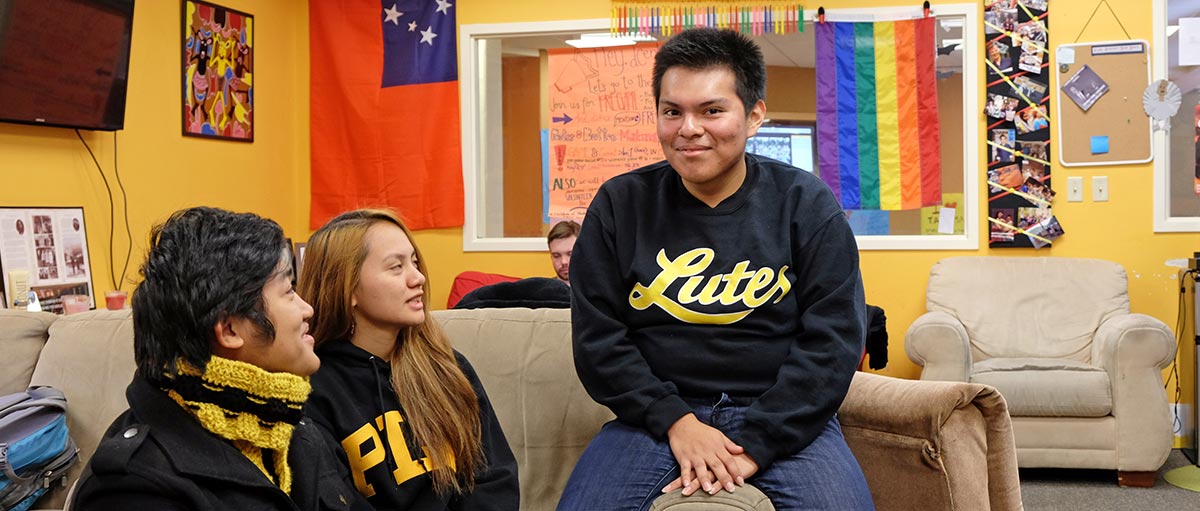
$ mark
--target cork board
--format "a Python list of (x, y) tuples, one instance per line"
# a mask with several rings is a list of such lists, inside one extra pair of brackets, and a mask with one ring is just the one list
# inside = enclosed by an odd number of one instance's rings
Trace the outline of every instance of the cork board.
[[(1142, 106), (1142, 94), (1150, 82), (1150, 63), (1149, 44), (1144, 39), (1061, 45), (1056, 50), (1058, 141), (1060, 160), (1064, 166), (1087, 166), (1143, 163), (1151, 161), (1153, 156), (1151, 123)], [(1073, 51), (1074, 63), (1067, 63), (1064, 73), (1064, 53)]]

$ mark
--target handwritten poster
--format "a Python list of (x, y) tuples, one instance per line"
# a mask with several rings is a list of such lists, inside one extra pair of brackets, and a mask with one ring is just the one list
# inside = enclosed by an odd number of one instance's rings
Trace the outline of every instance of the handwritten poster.
[(611, 177), (664, 159), (656, 134), (655, 106), (652, 88), (653, 63), (658, 44), (641, 44), (636, 46), (589, 49), (562, 49), (548, 51), (548, 134), (543, 149), (547, 219), (582, 221), (587, 208), (600, 185)]

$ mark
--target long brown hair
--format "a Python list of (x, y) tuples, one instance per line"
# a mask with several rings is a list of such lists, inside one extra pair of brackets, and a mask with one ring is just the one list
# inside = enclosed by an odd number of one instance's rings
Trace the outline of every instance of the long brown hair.
[[(483, 463), (478, 399), (472, 386), (458, 365), (449, 340), (430, 315), (426, 314), (422, 324), (402, 329), (390, 354), (391, 379), (396, 396), (406, 413), (405, 418), (417, 440), (431, 459), (431, 472), (435, 489), (440, 493), (469, 491), (474, 485), (474, 473)], [(309, 239), (297, 287), (301, 297), (312, 305), (314, 312), (310, 322), (310, 329), (317, 345), (334, 340), (350, 340), (354, 321), (351, 302), (352, 293), (358, 285), (362, 266), (368, 252), (364, 237), (371, 226), (381, 222), (391, 223), (402, 229), (416, 250), (417, 268), (423, 275), (429, 274), (411, 233), (394, 212), (377, 209), (360, 209), (341, 214), (319, 229)], [(424, 285), (425, 297), (430, 296), (428, 278)]]

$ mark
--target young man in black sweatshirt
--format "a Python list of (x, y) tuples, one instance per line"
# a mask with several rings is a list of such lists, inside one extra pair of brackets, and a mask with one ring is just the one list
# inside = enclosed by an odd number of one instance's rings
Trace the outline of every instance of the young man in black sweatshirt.
[(768, 495), (777, 509), (873, 509), (861, 470), (845, 443), (835, 413), (845, 395), (863, 349), (866, 315), (855, 238), (835, 197), (816, 176), (789, 165), (745, 152), (745, 144), (765, 119), (765, 67), (760, 49), (746, 37), (731, 31), (693, 29), (667, 40), (656, 55), (653, 84), (657, 107), (657, 130), (666, 160), (613, 178), (603, 185), (590, 206), (574, 250), (571, 272), (574, 349), (577, 372), (590, 395), (617, 415), (591, 443), (573, 473), (559, 505), (559, 510), (644, 510), (661, 493), (681, 488), (683, 493), (731, 491), (748, 480)]

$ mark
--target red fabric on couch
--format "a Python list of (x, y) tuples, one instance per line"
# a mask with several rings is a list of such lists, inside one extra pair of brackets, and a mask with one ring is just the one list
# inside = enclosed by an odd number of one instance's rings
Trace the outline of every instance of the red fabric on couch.
[(486, 285), (504, 282), (513, 282), (519, 280), (519, 278), (498, 274), (475, 271), (464, 271), (457, 275), (454, 280), (451, 288), (447, 303), (447, 308), (451, 309), (468, 293), (478, 288)]

